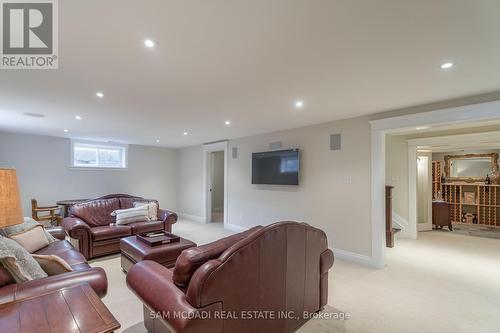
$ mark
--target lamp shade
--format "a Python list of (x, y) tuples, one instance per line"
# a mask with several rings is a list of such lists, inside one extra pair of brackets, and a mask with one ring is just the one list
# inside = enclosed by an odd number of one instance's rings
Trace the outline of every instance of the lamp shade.
[(23, 223), (23, 217), (17, 180), (16, 169), (8, 169), (0, 168), (0, 228)]

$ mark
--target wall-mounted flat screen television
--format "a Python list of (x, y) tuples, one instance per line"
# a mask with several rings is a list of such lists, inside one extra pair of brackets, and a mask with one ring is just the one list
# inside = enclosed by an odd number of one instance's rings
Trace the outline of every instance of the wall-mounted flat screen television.
[(300, 163), (299, 158), (299, 149), (292, 149), (290, 150), (285, 150), (264, 152), (252, 153), (252, 184), (286, 185), (299, 185), (299, 167)]

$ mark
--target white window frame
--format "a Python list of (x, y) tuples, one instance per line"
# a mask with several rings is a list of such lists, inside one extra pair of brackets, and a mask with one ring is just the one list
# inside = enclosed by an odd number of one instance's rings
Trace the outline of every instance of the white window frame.
[[(70, 168), (74, 169), (85, 170), (128, 170), (128, 145), (112, 143), (107, 143), (91, 141), (81, 140), (71, 140), (70, 159)], [(93, 148), (102, 149), (120, 149), (122, 152), (122, 167), (99, 165), (99, 161), (96, 166), (91, 166), (75, 165), (74, 156), (75, 150), (75, 146), (85, 146)]]

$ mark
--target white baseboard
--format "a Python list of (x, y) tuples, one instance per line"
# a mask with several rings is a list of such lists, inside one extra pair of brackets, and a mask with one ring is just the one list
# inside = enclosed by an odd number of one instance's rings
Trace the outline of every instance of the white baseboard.
[(229, 230), (237, 232), (241, 232), (245, 231), (249, 229), (249, 227), (246, 227), (233, 224), (226, 223), (225, 225), (224, 223), (224, 228)]
[(417, 230), (420, 231), (431, 231), (432, 229), (432, 223), (417, 223)]
[(185, 219), (192, 221), (201, 223), (205, 223), (205, 219), (201, 216), (199, 216), (188, 214), (182, 213), (178, 213), (179, 217)]
[(338, 259), (347, 261), (367, 266), (374, 267), (375, 267), (372, 257), (348, 251), (334, 248), (333, 250), (335, 259)]

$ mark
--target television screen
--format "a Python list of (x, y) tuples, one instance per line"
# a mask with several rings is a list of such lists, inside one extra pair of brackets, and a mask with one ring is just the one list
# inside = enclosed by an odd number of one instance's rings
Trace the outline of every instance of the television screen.
[(291, 150), (286, 150), (254, 153), (252, 153), (252, 184), (288, 185), (299, 185), (299, 149), (293, 149)]

